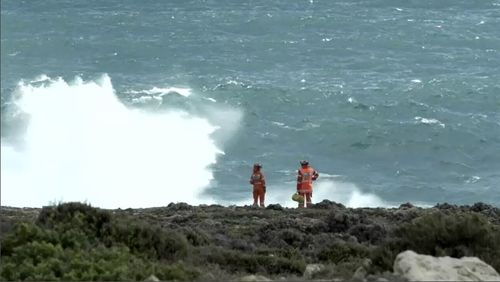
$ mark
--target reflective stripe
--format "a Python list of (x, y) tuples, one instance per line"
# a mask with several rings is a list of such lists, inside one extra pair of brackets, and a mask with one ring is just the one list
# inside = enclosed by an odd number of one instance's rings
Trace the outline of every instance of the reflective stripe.
[(305, 192), (310, 192), (312, 189), (312, 184), (313, 180), (312, 179), (314, 174), (314, 170), (312, 167), (309, 167), (305, 168), (300, 168), (299, 170), (299, 174), (301, 178), (300, 182), (300, 186), (301, 186), (299, 190)]
[(261, 173), (254, 173), (256, 174), (252, 174), (251, 179), (252, 183), (255, 185), (259, 185), (263, 184), (263, 178)]

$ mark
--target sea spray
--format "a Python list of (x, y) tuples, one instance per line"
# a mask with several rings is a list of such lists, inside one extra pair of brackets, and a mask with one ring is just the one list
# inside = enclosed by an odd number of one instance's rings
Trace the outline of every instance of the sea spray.
[(183, 111), (172, 109), (162, 112), (151, 113), (143, 110), (127, 108), (116, 96), (110, 78), (106, 74), (96, 81), (84, 81), (78, 78), (69, 83), (60, 78), (56, 79), (45, 78), (32, 83), (21, 82), (16, 91), (15, 105), (28, 116), (25, 132), (15, 140), (22, 140), (23, 145), (2, 140), (1, 153), (1, 187), (2, 205), (23, 206), (43, 206), (55, 201), (84, 201), (103, 208), (161, 206), (173, 202), (187, 202), (191, 204), (208, 203), (213, 201), (207, 197), (201, 198), (200, 194), (213, 177), (209, 166), (215, 163), (217, 155), (221, 153), (211, 136), (217, 128), (205, 119)]
[[(353, 208), (366, 207), (389, 207), (390, 205), (374, 194), (364, 192), (353, 183), (343, 182), (335, 180), (327, 179), (322, 180), (318, 179), (314, 184), (312, 201), (313, 199), (313, 204), (324, 200), (328, 200), (343, 204), (347, 207)], [(268, 185), (266, 196), (266, 204), (274, 204), (278, 203), (284, 207), (293, 208), (297, 207), (297, 202), (295, 202), (290, 198), (295, 191), (295, 182), (289, 182), (282, 185)], [(252, 203), (251, 192), (249, 187), (248, 200), (243, 200), (232, 204), (243, 205), (248, 205)], [(229, 201), (223, 204), (230, 205)]]

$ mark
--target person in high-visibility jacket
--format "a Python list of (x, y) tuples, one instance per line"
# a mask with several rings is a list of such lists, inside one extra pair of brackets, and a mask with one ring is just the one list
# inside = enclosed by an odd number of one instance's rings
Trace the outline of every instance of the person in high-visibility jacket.
[(259, 201), (260, 203), (260, 207), (265, 207), (264, 200), (265, 202), (266, 184), (265, 177), (261, 170), (262, 166), (261, 164), (257, 163), (255, 163), (253, 167), (253, 171), (251, 176), (250, 178), (250, 182), (253, 186), (253, 197), (254, 201), (253, 206), (259, 206)]
[(298, 207), (303, 208), (312, 205), (311, 197), (312, 199), (312, 187), (313, 187), (312, 183), (319, 177), (319, 174), (310, 166), (307, 160), (300, 161), (301, 167), (298, 171), (297, 182), (297, 193), (303, 197), (304, 201), (299, 201)]

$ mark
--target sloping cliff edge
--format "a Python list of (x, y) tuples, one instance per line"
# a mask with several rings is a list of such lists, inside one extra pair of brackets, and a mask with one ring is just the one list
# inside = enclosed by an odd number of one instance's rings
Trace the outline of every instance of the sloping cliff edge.
[(42, 208), (25, 208), (1, 207), (1, 255), (0, 276), (1, 280), (101, 280), (127, 280), (238, 281), (279, 280), (293, 281), (316, 280), (400, 281), (405, 279), (404, 273), (395, 270), (396, 255), (408, 250), (437, 257), (476, 257), (493, 267), (496, 271), (500, 271), (500, 209), (483, 203), (461, 206), (444, 203), (430, 208), (415, 207), (410, 203), (403, 204), (398, 208), (347, 208), (340, 204), (325, 200), (306, 209), (291, 209), (272, 204), (264, 208), (210, 205), (191, 206), (185, 203), (172, 203), (165, 207), (109, 210), (96, 208), (84, 203), (63, 203)]

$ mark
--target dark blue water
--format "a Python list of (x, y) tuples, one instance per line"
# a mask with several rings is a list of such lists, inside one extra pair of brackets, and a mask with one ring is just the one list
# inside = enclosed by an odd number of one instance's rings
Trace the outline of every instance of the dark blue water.
[[(500, 1), (370, 1), (251, 1), (244, 3), (232, 1), (84, 1), (25, 1), (3, 0), (1, 12), (1, 79), (3, 144), (20, 132), (21, 125), (10, 115), (8, 104), (20, 80), (29, 81), (43, 74), (51, 78), (61, 77), (70, 82), (76, 75), (86, 81), (95, 81), (105, 73), (111, 78), (116, 95), (126, 106), (155, 110), (178, 108), (205, 119), (224, 128), (212, 138), (224, 152), (211, 167), (214, 178), (204, 194), (222, 201), (240, 201), (249, 197), (247, 181), (252, 162), (262, 162), (271, 187), (293, 191), (294, 172), (300, 159), (308, 159), (318, 171), (336, 183), (350, 183), (365, 194), (374, 194), (388, 204), (410, 201), (431, 204), (438, 202), (469, 203), (480, 201), (500, 205), (500, 39)], [(161, 89), (175, 87), (192, 90), (193, 96), (169, 95), (143, 103), (137, 102), (153, 88)], [(204, 106), (213, 102), (204, 98), (209, 98), (225, 110), (239, 112), (241, 117), (229, 134), (223, 134), (229, 116), (208, 111)]]

